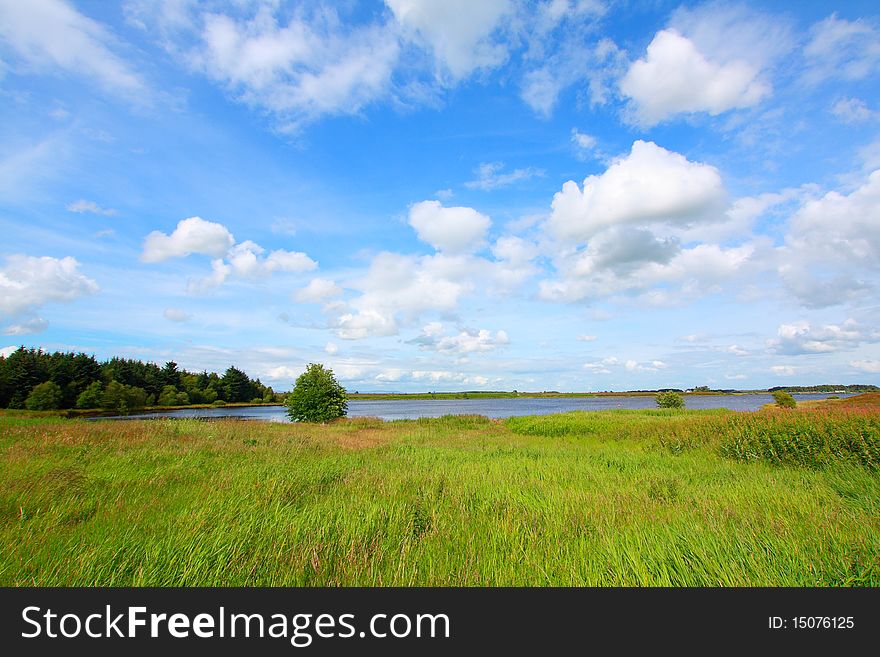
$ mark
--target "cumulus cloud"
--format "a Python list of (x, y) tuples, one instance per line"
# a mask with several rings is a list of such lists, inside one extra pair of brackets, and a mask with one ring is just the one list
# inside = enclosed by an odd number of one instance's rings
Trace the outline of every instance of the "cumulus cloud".
[(197, 216), (181, 220), (170, 235), (157, 231), (151, 232), (145, 239), (141, 256), (141, 261), (151, 263), (160, 262), (175, 257), (184, 257), (194, 253), (207, 255), (217, 258), (225, 256), (235, 242), (233, 236), (223, 224), (207, 221)]
[(828, 353), (853, 349), (864, 343), (880, 342), (880, 331), (862, 326), (854, 319), (848, 319), (840, 325), (828, 324), (818, 327), (805, 320), (779, 326), (776, 339), (768, 341), (768, 349), (773, 353), (790, 355)]
[(482, 163), (475, 169), (476, 179), (465, 183), (466, 188), (488, 191), (511, 185), (517, 182), (537, 176), (546, 175), (543, 170), (531, 167), (519, 168), (507, 173), (501, 173), (505, 165), (497, 163)]
[(464, 355), (473, 353), (493, 351), (509, 343), (509, 338), (505, 331), (499, 330), (494, 334), (488, 329), (472, 330), (465, 330), (453, 335), (445, 335), (443, 325), (439, 322), (431, 322), (423, 327), (421, 334), (409, 342), (419, 345), (422, 349), (435, 351), (445, 354)]
[(349, 302), (336, 304), (326, 310), (333, 314), (330, 323), (342, 339), (359, 339), (372, 336), (385, 336), (397, 334), (400, 323), (407, 324), (417, 321), (421, 314), (427, 311), (451, 311), (455, 309), (461, 297), (472, 290), (475, 272), (482, 270), (485, 262), (468, 256), (448, 256), (441, 253), (419, 257), (383, 252), (374, 257), (367, 272), (360, 278), (351, 282), (349, 287), (362, 293)]
[(0, 313), (12, 316), (34, 310), (48, 302), (69, 302), (85, 295), (96, 293), (99, 289), (96, 282), (79, 272), (80, 263), (72, 257), (59, 258), (47, 257), (36, 257), (17, 254), (6, 257), (6, 264), (0, 271)]
[(305, 253), (279, 249), (273, 250), (267, 254), (265, 249), (249, 239), (236, 244), (233, 235), (224, 225), (195, 217), (181, 220), (170, 235), (155, 230), (145, 238), (141, 257), (142, 261), (150, 263), (162, 262), (171, 258), (200, 254), (212, 256), (211, 273), (204, 277), (190, 279), (187, 288), (189, 293), (197, 295), (205, 294), (224, 283), (232, 275), (245, 279), (258, 280), (277, 272), (300, 273), (316, 269), (318, 264)]
[(668, 366), (665, 362), (658, 360), (654, 360), (646, 362), (641, 362), (634, 360), (628, 360), (624, 363), (626, 370), (633, 372), (655, 372), (668, 367)]
[(610, 367), (619, 365), (620, 361), (615, 357), (607, 357), (599, 361), (584, 363), (583, 368), (584, 369), (594, 374), (611, 374), (611, 370)]
[(719, 214), (725, 193), (718, 170), (713, 166), (687, 160), (683, 155), (669, 151), (653, 143), (639, 140), (633, 144), (630, 154), (616, 159), (603, 174), (589, 176), (584, 180), (582, 189), (573, 181), (567, 181), (554, 197), (548, 227), (558, 239), (577, 241), (588, 239), (600, 229), (617, 224), (659, 222), (690, 223), (701, 219), (714, 218)]
[(295, 300), (307, 303), (315, 303), (322, 302), (333, 297), (340, 296), (343, 292), (342, 288), (333, 281), (328, 279), (320, 278), (313, 278), (306, 287), (296, 291), (293, 296)]
[(327, 342), (324, 348), (325, 353), (331, 355), (335, 355), (339, 350), (339, 346), (332, 342)]
[(460, 80), (481, 69), (491, 69), (503, 63), (507, 56), (507, 49), (503, 40), (497, 37), (503, 22), (513, 11), (515, 5), (509, 0), (482, 0), (476, 3), (465, 0), (446, 0), (440, 3), (429, 0), (385, 0), (397, 22), (412, 39), (425, 45), (432, 53), (437, 66), (437, 76), (454, 82)]
[(636, 121), (645, 126), (652, 126), (678, 113), (705, 112), (715, 116), (730, 109), (754, 106), (771, 93), (770, 85), (759, 79), (759, 70), (744, 60), (735, 60), (724, 63), (710, 60), (698, 50), (694, 43), (674, 29), (665, 29), (657, 33), (647, 48), (646, 56), (634, 62), (620, 82), (620, 89), (631, 101)]
[(264, 257), (265, 249), (252, 241), (248, 240), (232, 247), (227, 254), (227, 259), (233, 273), (245, 278), (255, 278), (271, 274), (277, 271), (297, 273), (312, 270), (317, 267), (317, 263), (310, 258), (305, 253), (280, 250), (274, 250)]
[(770, 370), (774, 375), (787, 377), (796, 375), (798, 371), (795, 367), (787, 365), (774, 365), (776, 366), (771, 366)]
[(469, 207), (443, 207), (439, 201), (430, 200), (411, 205), (409, 212), (409, 223), (415, 229), (419, 239), (432, 245), (436, 250), (451, 254), (459, 254), (475, 250), (483, 243), (491, 223), (489, 217)]
[(205, 277), (189, 279), (187, 283), (187, 293), (193, 295), (198, 296), (207, 294), (224, 283), (232, 272), (232, 268), (221, 259), (214, 259), (211, 263), (211, 273)]
[[(608, 297), (626, 292), (631, 294), (641, 292), (640, 296), (631, 298), (639, 302), (651, 305), (670, 305), (720, 290), (720, 285), (743, 275), (754, 262), (754, 247), (750, 245), (726, 248), (715, 245), (700, 244), (691, 248), (678, 250), (674, 242), (660, 240), (649, 235), (638, 236), (633, 244), (622, 244), (604, 253), (588, 249), (555, 259), (560, 278), (543, 280), (539, 284), (539, 298), (550, 301), (572, 302), (587, 298), (592, 299)], [(604, 233), (591, 243), (606, 244)], [(626, 236), (627, 232), (617, 234)]]
[(113, 216), (117, 215), (117, 210), (110, 208), (104, 208), (97, 204), (96, 202), (83, 199), (80, 199), (67, 205), (66, 209), (71, 212), (78, 213), (88, 213), (106, 216)]
[(107, 91), (135, 100), (142, 101), (148, 90), (141, 78), (126, 61), (113, 52), (115, 38), (103, 25), (85, 16), (64, 0), (2, 0), (0, 4), (0, 37), (28, 67), (39, 70), (58, 71), (86, 78), (95, 82)]
[(807, 200), (792, 217), (780, 257), (779, 274), (787, 290), (809, 307), (821, 307), (841, 303), (872, 289), (874, 283), (865, 276), (875, 276), (880, 269), (880, 169), (870, 174), (864, 183), (848, 194), (832, 191), (821, 197)]

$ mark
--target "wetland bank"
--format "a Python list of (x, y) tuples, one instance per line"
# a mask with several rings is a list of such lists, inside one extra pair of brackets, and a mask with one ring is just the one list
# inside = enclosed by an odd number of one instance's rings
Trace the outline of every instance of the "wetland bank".
[(803, 405), (794, 411), (660, 410), (582, 412), (496, 419), (470, 415), (387, 422), (361, 416), (322, 425), (187, 419), (95, 423), (11, 412), (0, 416), (2, 551), (0, 577), (2, 585), (223, 586), (569, 586), (880, 586), (880, 394)]

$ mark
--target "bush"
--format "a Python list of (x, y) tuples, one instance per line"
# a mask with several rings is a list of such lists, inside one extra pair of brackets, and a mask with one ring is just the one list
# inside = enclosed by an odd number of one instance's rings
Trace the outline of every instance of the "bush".
[(62, 397), (62, 390), (57, 384), (51, 381), (48, 381), (35, 386), (25, 401), (25, 407), (29, 410), (54, 410), (60, 408)]
[(211, 406), (216, 407), (221, 407), (226, 406), (226, 402), (225, 401), (220, 399), (217, 399), (212, 402), (211, 401)]
[(289, 394), (286, 401), (287, 413), (294, 422), (326, 422), (345, 416), (347, 412), (347, 401), (345, 389), (337, 382), (330, 369), (325, 369), (323, 365), (310, 363), (304, 373), (297, 378), (293, 391)]
[(101, 407), (101, 398), (103, 391), (103, 384), (99, 381), (93, 381), (78, 397), (76, 403), (76, 407), (80, 409), (92, 409)]
[(145, 390), (141, 388), (122, 384), (116, 381), (111, 381), (106, 387), (101, 395), (100, 406), (105, 409), (123, 413), (146, 406), (148, 396)]
[(797, 404), (792, 395), (785, 391), (778, 390), (771, 393), (777, 406), (781, 408), (796, 408)]
[(656, 403), (659, 408), (672, 408), (679, 409), (685, 407), (685, 401), (681, 394), (673, 391), (659, 392), (655, 398)]

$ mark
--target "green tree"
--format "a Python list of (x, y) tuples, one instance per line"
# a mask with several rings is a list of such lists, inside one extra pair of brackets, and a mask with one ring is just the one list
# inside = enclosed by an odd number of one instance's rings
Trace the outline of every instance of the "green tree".
[(100, 381), (94, 381), (79, 395), (76, 401), (76, 407), (82, 409), (90, 409), (99, 408), (101, 405), (101, 399), (103, 391), (103, 387)]
[(172, 406), (177, 405), (177, 400), (178, 390), (172, 385), (165, 385), (162, 390), (157, 402), (159, 406)]
[(305, 372), (297, 378), (292, 392), (288, 395), (286, 400), (287, 412), (291, 420), (298, 422), (325, 422), (345, 416), (347, 412), (347, 404), (346, 391), (336, 380), (331, 369), (326, 368), (320, 364), (310, 363), (307, 367)]
[(252, 383), (245, 373), (234, 367), (230, 366), (224, 374), (221, 380), (221, 384), (226, 393), (225, 397), (228, 402), (244, 402), (252, 400), (255, 395), (255, 389)]
[(43, 383), (36, 385), (26, 399), (25, 405), (28, 410), (52, 410), (60, 408), (62, 397), (62, 388), (51, 380)]
[(781, 408), (796, 408), (797, 404), (791, 394), (783, 390), (777, 390), (772, 393), (772, 395), (777, 406)]
[(681, 394), (673, 391), (665, 391), (657, 394), (655, 398), (656, 403), (659, 408), (672, 408), (679, 409), (685, 407), (685, 401)]

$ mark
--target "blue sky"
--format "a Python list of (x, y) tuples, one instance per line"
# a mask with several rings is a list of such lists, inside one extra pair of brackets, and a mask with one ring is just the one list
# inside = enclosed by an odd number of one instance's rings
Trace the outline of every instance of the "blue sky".
[(724, 388), (880, 381), (880, 15), (871, 2), (805, 3), (683, 3), (598, 0), (321, 2), (145, 0), (122, 1), (0, 0), (0, 345), (6, 353), (23, 345), (176, 362), (189, 370), (221, 371), (233, 364), (284, 391), (309, 362), (324, 362), (351, 390), (615, 390), (706, 385)]

